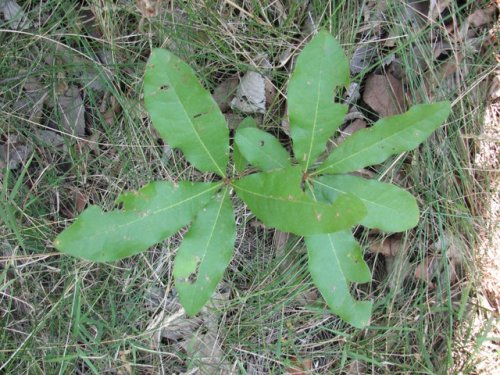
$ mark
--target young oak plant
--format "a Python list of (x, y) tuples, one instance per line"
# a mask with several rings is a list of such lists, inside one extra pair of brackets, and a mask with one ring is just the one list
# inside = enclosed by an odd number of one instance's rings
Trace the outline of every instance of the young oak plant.
[(173, 272), (180, 301), (188, 314), (196, 314), (211, 297), (231, 259), (236, 237), (236, 229), (231, 196), (232, 190), (266, 226), (303, 236), (308, 250), (308, 266), (313, 280), (332, 312), (355, 327), (366, 327), (371, 315), (372, 301), (357, 301), (350, 293), (350, 283), (363, 283), (371, 281), (371, 274), (351, 230), (356, 224), (391, 232), (404, 231), (417, 225), (419, 212), (415, 199), (410, 193), (396, 186), (375, 180), (369, 180), (348, 174), (370, 165), (380, 163), (393, 155), (414, 149), (445, 121), (451, 111), (449, 102), (417, 105), (404, 114), (381, 119), (370, 128), (358, 131), (339, 145), (320, 163), (316, 160), (325, 153), (327, 142), (341, 124), (348, 106), (333, 102), (334, 91), (349, 85), (349, 63), (341, 47), (329, 33), (321, 30), (304, 48), (298, 57), (288, 88), (288, 106), (293, 152), (293, 158), (274, 136), (257, 128), (251, 117), (244, 120), (235, 133), (232, 153), (233, 167), (229, 166), (229, 131), (224, 117), (208, 91), (204, 89), (189, 66), (168, 50), (154, 49), (148, 61), (144, 78), (144, 100), (153, 124), (163, 139), (173, 147), (180, 149), (194, 167), (211, 175), (213, 182), (167, 181), (151, 182), (139, 190), (122, 194), (116, 200), (122, 207), (105, 213), (97, 206), (89, 206), (54, 242), (56, 248), (65, 253), (96, 262), (115, 261), (141, 252), (174, 234), (184, 227), (190, 226), (175, 257)]

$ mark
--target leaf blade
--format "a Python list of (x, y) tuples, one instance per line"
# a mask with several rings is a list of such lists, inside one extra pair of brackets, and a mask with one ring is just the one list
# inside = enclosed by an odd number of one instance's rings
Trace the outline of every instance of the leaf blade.
[(356, 301), (350, 294), (349, 287), (349, 282), (358, 282), (362, 283), (371, 281), (371, 273), (363, 259), (361, 249), (349, 230), (335, 233), (317, 235), (304, 237), (308, 251), (308, 267), (313, 280), (332, 312), (354, 327), (362, 328), (368, 325), (372, 308), (372, 301)]
[(178, 185), (163, 181), (150, 183), (138, 191), (124, 194), (116, 202), (123, 203), (125, 211), (115, 210), (104, 213), (98, 206), (90, 206), (79, 216), (73, 224), (58, 235), (54, 242), (55, 247), (62, 252), (77, 257), (96, 262), (103, 262), (121, 259), (138, 253), (144, 250), (177, 232), (181, 227), (189, 223), (196, 213), (207, 203), (214, 192), (221, 185), (214, 183), (196, 183), (182, 182)]
[(181, 149), (190, 163), (203, 172), (213, 172), (225, 178), (229, 155), (229, 131), (225, 120), (218, 106), (208, 91), (202, 87), (190, 66), (169, 51), (162, 49), (154, 49), (148, 61), (144, 78), (144, 102), (152, 120), (153, 124), (160, 134), (172, 147)]
[(295, 158), (303, 165), (305, 171), (325, 149), (327, 141), (341, 124), (347, 111), (347, 106), (333, 102), (334, 87), (349, 85), (349, 62), (338, 42), (327, 31), (320, 31), (304, 48), (299, 55), (288, 86), (288, 113)]
[[(233, 157), (234, 167), (237, 173), (242, 172), (246, 168), (249, 163), (244, 157), (239, 149), (237, 144), (233, 142)], [(255, 120), (251, 117), (247, 117), (243, 120), (242, 120), (238, 127), (238, 130), (248, 128), (256, 128), (257, 126)]]
[(359, 222), (364, 226), (370, 228), (375, 228), (389, 232), (399, 232), (412, 228), (417, 225), (419, 217), (419, 210), (415, 198), (407, 191), (392, 184), (382, 182), (375, 180), (368, 180), (361, 177), (346, 175), (325, 175), (315, 179), (315, 187), (319, 189), (325, 198), (329, 201), (334, 201), (340, 194), (351, 193), (358, 197), (364, 204), (367, 209), (367, 215)]
[(349, 137), (331, 152), (329, 156), (319, 168), (313, 173), (314, 175), (327, 173), (331, 174), (346, 173), (355, 171), (370, 165), (381, 163), (391, 156), (396, 154), (414, 149), (445, 121), (449, 114), (451, 109), (449, 102), (439, 102), (437, 103), (416, 105), (403, 114), (380, 119), (370, 128), (360, 130)]
[(181, 303), (188, 314), (193, 315), (199, 312), (212, 295), (223, 276), (224, 272), (232, 257), (236, 235), (236, 230), (233, 210), (227, 187), (221, 196), (215, 198), (199, 213), (184, 238), (183, 242), (176, 255), (173, 272)]
[(286, 150), (274, 136), (262, 130), (255, 128), (245, 128), (243, 129), (238, 129), (235, 136), (235, 141), (244, 158), (251, 164), (263, 171), (269, 171), (275, 169), (281, 169), (290, 166), (290, 160), (288, 152)]
[(258, 173), (247, 176), (233, 183), (236, 193), (248, 206), (257, 217), (266, 225), (271, 226), (283, 231), (301, 235), (308, 235), (320, 233), (327, 233), (346, 229), (358, 222), (366, 214), (366, 209), (359, 199), (349, 195), (344, 195), (332, 204), (318, 202), (312, 197), (304, 193), (301, 189), (302, 170), (300, 166), (293, 166), (284, 169)]

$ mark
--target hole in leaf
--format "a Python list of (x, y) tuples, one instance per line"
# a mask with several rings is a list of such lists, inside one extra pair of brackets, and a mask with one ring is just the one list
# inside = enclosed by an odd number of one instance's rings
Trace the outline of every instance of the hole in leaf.
[(199, 274), (199, 268), (201, 263), (201, 259), (197, 259), (197, 262), (195, 271), (190, 274), (187, 280), (190, 284), (195, 284), (197, 281)]
[(169, 89), (170, 88), (169, 85), (165, 84), (160, 86), (160, 90), (165, 91)]
[(262, 141), (261, 139), (260, 144), (261, 147), (264, 146), (265, 143), (263, 139)]

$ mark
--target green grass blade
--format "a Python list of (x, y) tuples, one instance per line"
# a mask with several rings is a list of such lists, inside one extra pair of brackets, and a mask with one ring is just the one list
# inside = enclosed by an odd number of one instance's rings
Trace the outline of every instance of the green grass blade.
[(275, 169), (281, 169), (290, 166), (290, 158), (287, 151), (273, 135), (257, 128), (245, 128), (243, 129), (238, 129), (235, 136), (235, 142), (244, 158), (251, 164), (264, 171), (267, 171)]
[(186, 235), (181, 246), (176, 255), (173, 272), (181, 303), (188, 314), (193, 315), (199, 312), (212, 295), (223, 276), (224, 272), (232, 257), (236, 234), (234, 215), (228, 188), (225, 190), (200, 211)]
[(336, 129), (340, 126), (347, 111), (347, 106), (336, 103), (333, 103), (334, 89), (339, 86), (346, 86), (349, 82), (349, 63), (339, 43), (327, 31), (321, 31), (310, 41), (299, 55), (289, 83), (287, 96), (288, 100), (288, 110), (291, 133), (295, 158), (304, 166), (304, 170), (308, 169), (315, 160), (325, 149), (327, 140), (333, 135)]
[(145, 105), (151, 117), (153, 124), (163, 138), (173, 147), (181, 149), (185, 155), (187, 160), (200, 170), (206, 172), (213, 172), (224, 177), (229, 158), (229, 131), (224, 117), (209, 92), (202, 87), (190, 66), (169, 51), (155, 48), (152, 52), (148, 62), (144, 78), (144, 99)]
[(393, 232), (400, 232), (414, 227), (418, 223), (419, 215), (419, 210), (415, 199), (409, 192), (394, 185), (374, 180), (369, 180), (359, 177), (347, 175), (325, 175), (315, 180), (315, 189), (319, 190), (323, 196), (329, 201), (334, 202), (340, 195), (348, 193), (353, 194), (363, 202), (367, 210), (367, 214), (359, 223), (369, 228), (377, 228), (384, 231)]
[(363, 259), (361, 249), (349, 230), (335, 233), (310, 236), (305, 238), (308, 251), (308, 266), (313, 280), (332, 312), (354, 327), (362, 328), (369, 324), (372, 307), (372, 301), (357, 301), (350, 295), (349, 282), (365, 283), (371, 281), (371, 273)]
[(247, 204), (252, 211), (264, 224), (284, 231), (302, 235), (307, 235), (332, 232), (347, 229), (363, 218), (367, 211), (359, 199), (351, 195), (343, 195), (332, 204), (318, 202), (301, 190), (302, 170), (300, 166), (294, 166), (285, 169), (253, 174), (232, 183), (238, 196)]
[(152, 182), (136, 192), (127, 193), (118, 198), (118, 203), (123, 203), (124, 210), (116, 210), (105, 213), (97, 206), (91, 206), (84, 211), (71, 226), (64, 230), (54, 241), (55, 247), (61, 252), (92, 261), (103, 262), (121, 259), (138, 253), (147, 249), (151, 246), (172, 235), (190, 222), (195, 215), (210, 199), (220, 184), (210, 183), (198, 183), (182, 182), (177, 185), (169, 182)]
[(432, 104), (425, 104), (413, 106), (410, 110), (403, 114), (384, 118), (376, 122), (373, 127), (361, 130), (353, 134), (331, 152), (329, 156), (314, 174), (320, 174), (329, 173), (334, 174), (352, 172), (368, 166), (384, 162), (389, 156), (414, 149), (445, 121), (451, 110), (450, 103), (445, 101)]

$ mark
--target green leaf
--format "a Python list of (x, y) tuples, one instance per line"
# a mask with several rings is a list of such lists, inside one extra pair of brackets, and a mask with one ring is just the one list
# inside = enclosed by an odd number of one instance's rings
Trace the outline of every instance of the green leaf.
[(144, 78), (144, 103), (151, 117), (153, 124), (160, 134), (172, 147), (181, 149), (185, 155), (187, 160), (200, 170), (206, 172), (213, 172), (225, 177), (229, 155), (229, 131), (224, 117), (209, 92), (202, 87), (189, 65), (167, 50), (159, 49), (154, 49), (148, 61)]
[(300, 166), (294, 166), (280, 170), (258, 173), (247, 176), (233, 183), (236, 193), (248, 206), (251, 210), (264, 224), (286, 232), (290, 232), (299, 235), (308, 235), (322, 233), (328, 233), (346, 229), (360, 221), (366, 213), (366, 209), (359, 199), (350, 195), (343, 195), (332, 204), (316, 202), (314, 198), (304, 193), (301, 189), (302, 171)]
[(255, 128), (248, 128), (244, 129), (238, 129), (235, 136), (235, 142), (244, 158), (251, 164), (264, 171), (267, 171), (275, 169), (281, 169), (290, 166), (289, 154), (286, 150), (274, 136), (262, 130)]
[[(233, 158), (235, 170), (238, 172), (242, 172), (246, 168), (249, 163), (244, 157), (240, 151), (236, 143), (233, 143)], [(256, 128), (257, 125), (252, 117), (246, 117), (239, 125), (237, 131), (241, 129), (250, 128)]]
[(349, 82), (349, 63), (339, 43), (326, 31), (320, 31), (305, 47), (298, 57), (288, 87), (288, 111), (294, 155), (297, 160), (307, 169), (325, 149), (327, 141), (341, 124), (347, 111), (347, 106), (333, 102), (335, 88), (339, 86), (346, 86)]
[(117, 260), (139, 253), (170, 236), (189, 223), (195, 215), (210, 199), (221, 184), (211, 183), (200, 183), (182, 182), (177, 185), (169, 182), (152, 182), (136, 192), (131, 192), (124, 194), (118, 198), (117, 202), (123, 204), (124, 210), (116, 210), (105, 213), (97, 206), (91, 206), (84, 211), (72, 225), (59, 234), (54, 243), (55, 247), (61, 252), (92, 261), (101, 262)]
[(199, 312), (212, 295), (223, 276), (224, 272), (232, 257), (236, 234), (235, 221), (228, 187), (197, 214), (176, 255), (173, 272), (181, 303), (188, 314), (193, 315)]
[(371, 280), (370, 271), (362, 256), (362, 251), (349, 230), (335, 233), (310, 236), (305, 238), (306, 245), (308, 249), (308, 266), (313, 280), (332, 312), (336, 314), (345, 321), (355, 327), (362, 328), (368, 325), (371, 315), (372, 301), (357, 301), (350, 295), (349, 282), (365, 283)]
[(440, 102), (433, 104), (425, 104), (413, 106), (410, 110), (403, 114), (384, 118), (376, 122), (371, 128), (359, 130), (349, 137), (331, 152), (329, 156), (314, 174), (321, 174), (328, 173), (335, 174), (355, 171), (370, 165), (381, 163), (391, 156), (406, 151), (414, 149), (445, 121), (451, 111), (450, 102)]
[(384, 231), (393, 232), (403, 231), (411, 228), (417, 225), (419, 217), (419, 210), (415, 198), (407, 191), (389, 183), (385, 183), (375, 180), (368, 180), (360, 177), (345, 175), (325, 175), (315, 180), (315, 188), (319, 190), (328, 201), (334, 201), (343, 194), (348, 193), (352, 194), (359, 198), (364, 204), (367, 210), (367, 214), (359, 223), (369, 228), (377, 228)]

